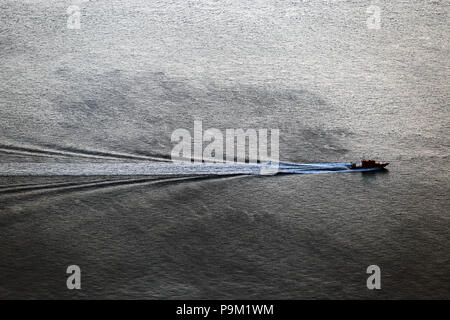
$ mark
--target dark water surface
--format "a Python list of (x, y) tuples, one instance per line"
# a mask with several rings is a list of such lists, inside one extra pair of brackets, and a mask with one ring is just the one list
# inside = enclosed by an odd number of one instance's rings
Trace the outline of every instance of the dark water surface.
[[(166, 161), (170, 159), (172, 131), (181, 127), (193, 131), (194, 120), (203, 120), (203, 128), (280, 128), (280, 160), (293, 163), (348, 162), (367, 157), (390, 162), (388, 172), (369, 173), (256, 176), (31, 176), (0, 177), (0, 298), (429, 298), (450, 298), (449, 91), (448, 1), (375, 1), (381, 9), (381, 29), (367, 29), (369, 1), (115, 1), (81, 1), (81, 30), (71, 30), (66, 27), (68, 1), (0, 1), (0, 163), (52, 162), (89, 163), (95, 162)], [(371, 291), (366, 288), (366, 267), (372, 264), (381, 266), (383, 290)], [(66, 290), (66, 268), (73, 263), (82, 269), (82, 291)]]

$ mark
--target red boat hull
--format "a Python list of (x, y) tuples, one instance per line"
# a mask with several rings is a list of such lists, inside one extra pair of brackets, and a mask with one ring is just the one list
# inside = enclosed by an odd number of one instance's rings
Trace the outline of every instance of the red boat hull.
[(362, 159), (361, 164), (353, 163), (348, 167), (351, 169), (368, 169), (377, 168), (382, 169), (386, 167), (389, 163), (385, 162), (377, 162), (374, 160), (363, 160)]

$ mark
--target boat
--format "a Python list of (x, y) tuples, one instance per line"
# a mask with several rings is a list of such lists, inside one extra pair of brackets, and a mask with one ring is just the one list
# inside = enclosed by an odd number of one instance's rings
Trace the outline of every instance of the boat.
[(361, 160), (361, 162), (359, 163), (351, 163), (349, 167), (351, 169), (383, 169), (390, 163), (386, 162), (377, 162), (374, 160)]

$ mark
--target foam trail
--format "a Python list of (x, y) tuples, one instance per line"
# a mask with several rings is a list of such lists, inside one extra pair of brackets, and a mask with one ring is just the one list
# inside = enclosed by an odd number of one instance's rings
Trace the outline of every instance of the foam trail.
[(183, 175), (234, 175), (238, 174), (253, 175), (269, 175), (281, 173), (286, 174), (308, 174), (342, 172), (352, 172), (373, 171), (378, 169), (349, 169), (350, 163), (328, 163), (306, 164), (282, 163), (269, 162), (252, 164), (248, 163), (166, 163), (136, 162), (134, 163), (0, 163), (0, 176), (119, 176), (124, 175), (131, 176), (135, 175), (148, 176)]

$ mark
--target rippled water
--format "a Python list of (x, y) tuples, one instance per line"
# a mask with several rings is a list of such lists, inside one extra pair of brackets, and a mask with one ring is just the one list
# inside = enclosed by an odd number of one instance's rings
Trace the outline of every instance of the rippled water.
[[(192, 131), (194, 120), (203, 120), (203, 128), (280, 128), (280, 160), (292, 163), (346, 163), (369, 157), (389, 162), (389, 171), (346, 174), (202, 176), (0, 176), (0, 298), (445, 298), (449, 298), (450, 265), (449, 173), (449, 3), (445, 1), (212, 1), (80, 1), (81, 30), (66, 29), (68, 1), (0, 1), (0, 163), (82, 164), (103, 163), (167, 162), (172, 148), (171, 133), (180, 127)], [(381, 266), (383, 290), (371, 291), (366, 288), (366, 267), (372, 264)], [(66, 268), (75, 263), (82, 269), (82, 291), (66, 290)], [(381, 29), (367, 28), (367, 8), (374, 3), (381, 9)]]

